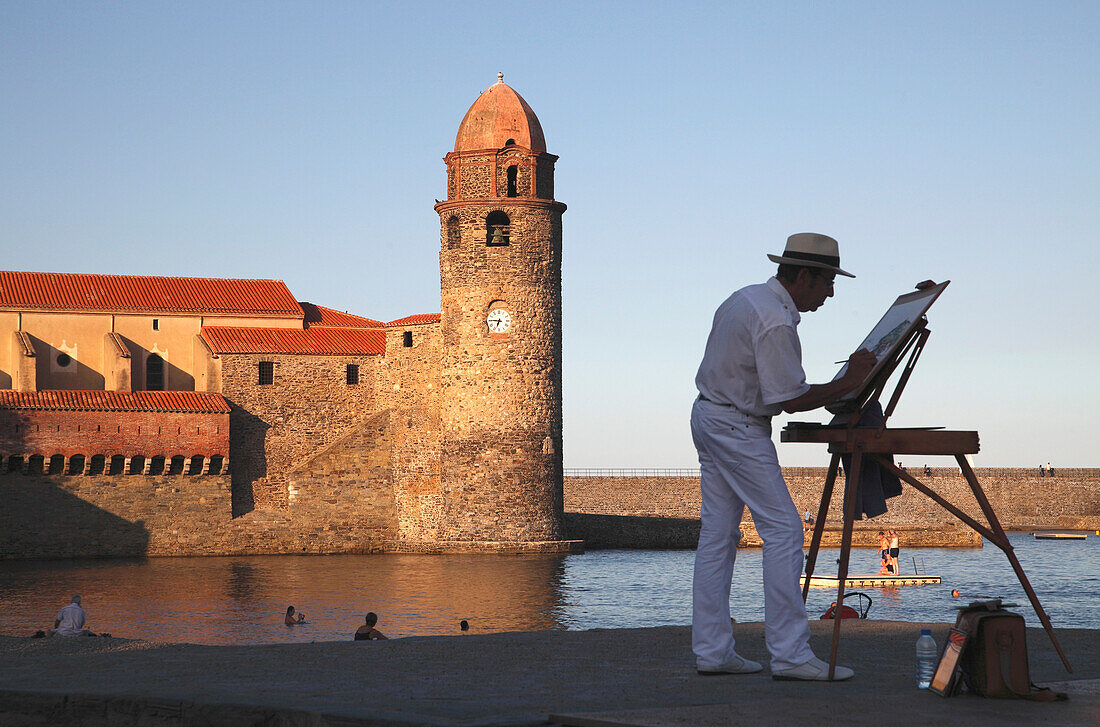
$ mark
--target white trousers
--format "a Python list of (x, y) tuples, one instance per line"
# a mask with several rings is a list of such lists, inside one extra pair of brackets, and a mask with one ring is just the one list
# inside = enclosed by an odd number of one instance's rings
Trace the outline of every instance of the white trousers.
[(795, 667), (811, 659), (808, 621), (798, 581), (803, 568), (803, 526), (781, 474), (775, 447), (770, 438), (770, 421), (742, 414), (734, 409), (698, 399), (692, 409), (691, 428), (701, 467), (701, 530), (695, 559), (693, 585), (693, 649), (699, 665), (719, 665), (734, 657), (734, 642), (730, 621), (729, 598), (743, 511), (747, 505), (763, 543), (763, 579), (765, 610), (765, 637), (773, 671)]

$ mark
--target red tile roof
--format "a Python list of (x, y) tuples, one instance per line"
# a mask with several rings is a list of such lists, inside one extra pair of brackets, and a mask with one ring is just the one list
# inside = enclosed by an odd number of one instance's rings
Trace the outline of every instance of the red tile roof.
[(418, 314), (409, 316), (386, 323), (385, 327), (392, 327), (429, 324), (439, 322), (442, 314), (436, 313), (434, 314)]
[(11, 390), (0, 390), (0, 409), (124, 411), (174, 412), (193, 413), (230, 413), (230, 407), (222, 395), (217, 393), (182, 391), (148, 391), (130, 392), (75, 390), (53, 390), (29, 392), (19, 392)]
[(361, 328), (382, 328), (383, 322), (346, 313), (307, 302), (298, 302), (305, 314), (305, 322), (307, 326), (323, 326)]
[(381, 355), (385, 353), (385, 334), (383, 329), (323, 327), (312, 327), (305, 329), (250, 327), (231, 327), (203, 326), (202, 335), (215, 353), (255, 353), (333, 355)]
[(47, 310), (55, 309), (64, 310), (218, 313), (302, 317), (302, 310), (284, 282), (276, 280), (261, 280), (165, 277), (0, 271), (0, 308)]

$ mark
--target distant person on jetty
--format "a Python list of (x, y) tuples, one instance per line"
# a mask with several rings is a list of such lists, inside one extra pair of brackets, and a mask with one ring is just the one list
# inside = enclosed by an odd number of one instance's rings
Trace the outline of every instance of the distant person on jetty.
[(879, 575), (892, 575), (893, 573), (890, 563), (889, 555), (890, 551), (890, 540), (884, 531), (880, 530), (878, 534), (880, 543), (880, 568)]
[(898, 534), (895, 529), (890, 529), (887, 534), (889, 538), (889, 565), (892, 569), (893, 575), (900, 575), (899, 561), (900, 549), (900, 540)]
[(300, 624), (305, 622), (305, 617), (304, 613), (296, 613), (293, 605), (287, 607), (286, 614), (284, 620), (285, 625), (290, 626)]
[[(843, 377), (822, 385), (807, 384), (797, 329), (802, 312), (816, 311), (832, 295), (835, 275), (853, 276), (840, 268), (838, 243), (831, 237), (810, 232), (789, 236), (783, 256), (768, 255), (779, 267), (775, 276), (762, 284), (747, 286), (733, 293), (716, 311), (695, 382), (699, 392), (691, 413), (691, 428), (701, 467), (701, 529), (694, 564), (692, 642), (698, 673), (705, 675), (751, 673), (762, 670), (762, 665), (738, 655), (730, 625), (729, 597), (741, 519), (747, 505), (763, 542), (763, 573), (765, 605), (765, 641), (771, 656), (771, 672), (776, 679), (827, 681), (829, 667), (814, 655), (809, 644), (809, 625), (799, 583), (803, 562), (804, 529), (782, 474), (771, 436), (771, 417), (777, 414), (812, 410), (835, 402), (862, 384), (876, 363), (875, 354), (863, 349), (851, 354)], [(835, 680), (852, 678), (852, 669), (837, 666)]]
[(70, 604), (62, 608), (57, 615), (52, 632), (53, 635), (68, 636), (96, 636), (93, 632), (85, 628), (86, 620), (86, 613), (81, 606), (81, 595), (72, 595)]
[(387, 637), (375, 628), (378, 618), (374, 612), (369, 612), (365, 617), (365, 622), (355, 631), (354, 638), (355, 641), (364, 640), (387, 640)]

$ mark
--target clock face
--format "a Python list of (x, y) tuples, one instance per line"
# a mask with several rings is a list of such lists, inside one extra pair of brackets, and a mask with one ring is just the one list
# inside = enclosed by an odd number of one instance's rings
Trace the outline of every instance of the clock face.
[(487, 324), (491, 333), (504, 333), (508, 331), (511, 325), (511, 318), (508, 312), (503, 309), (497, 308), (489, 312), (487, 319)]

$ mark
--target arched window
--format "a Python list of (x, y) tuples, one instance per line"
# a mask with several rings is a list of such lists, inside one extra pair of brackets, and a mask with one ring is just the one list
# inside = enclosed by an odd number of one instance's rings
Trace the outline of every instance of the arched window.
[(107, 468), (107, 459), (104, 455), (100, 454), (98, 455), (93, 455), (91, 459), (88, 471), (88, 474), (93, 475), (99, 475), (104, 473)]
[(446, 243), (448, 249), (455, 249), (459, 247), (461, 234), (459, 221), (457, 217), (453, 216), (446, 221)]
[(517, 197), (517, 186), (518, 168), (516, 165), (512, 165), (507, 168), (507, 197)]
[(165, 383), (164, 378), (164, 361), (158, 354), (150, 354), (146, 361), (146, 384), (145, 389), (149, 391), (160, 391), (164, 390)]
[(498, 210), (490, 213), (486, 219), (486, 246), (506, 246), (510, 244), (510, 222), (508, 216), (503, 212)]
[(69, 460), (66, 474), (73, 475), (83, 474), (86, 468), (87, 459), (85, 455), (81, 454), (72, 455)]

